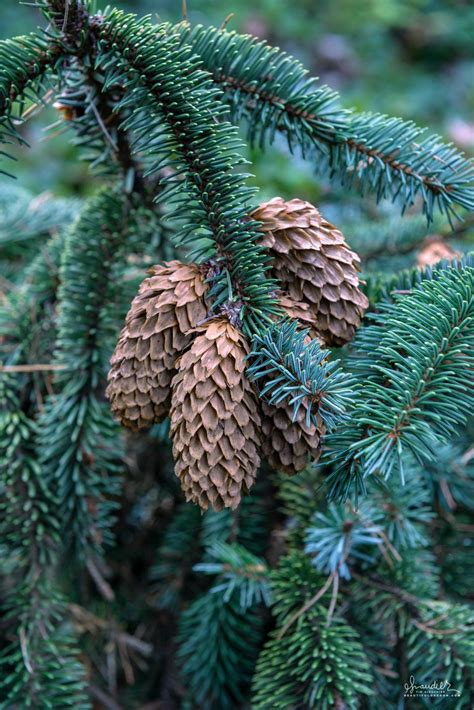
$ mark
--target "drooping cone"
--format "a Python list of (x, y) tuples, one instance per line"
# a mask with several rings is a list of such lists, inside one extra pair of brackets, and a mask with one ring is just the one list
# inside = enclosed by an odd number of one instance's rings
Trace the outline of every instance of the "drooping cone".
[(296, 420), (292, 422), (293, 407), (285, 402), (274, 406), (262, 401), (262, 433), (263, 453), (272, 469), (292, 475), (304, 469), (307, 464), (318, 460), (321, 452), (321, 438), (325, 432), (325, 428), (321, 419), (317, 417), (316, 423), (306, 424), (306, 408), (304, 404), (300, 407)]
[(161, 421), (169, 412), (171, 396), (170, 386), (177, 358), (191, 342), (193, 329), (206, 318), (207, 310), (204, 298), (207, 288), (200, 270), (196, 265), (174, 261), (151, 267), (151, 276), (145, 279), (132, 303), (111, 360), (111, 368), (108, 375), (109, 384), (106, 391), (114, 415), (126, 426), (135, 430), (149, 427), (155, 422)]
[(325, 343), (314, 328), (314, 317), (312, 314), (309, 304), (296, 301), (286, 293), (282, 292), (278, 297), (279, 304), (290, 318), (298, 321), (301, 327), (301, 328), (308, 329), (308, 340), (317, 339), (322, 347), (324, 347)]
[(269, 249), (274, 257), (273, 274), (280, 282), (284, 290), (297, 302), (303, 301), (309, 304), (315, 329), (329, 345), (342, 345), (352, 338), (368, 305), (367, 297), (359, 290), (358, 266), (359, 257), (347, 247), (342, 232), (325, 220), (317, 209), (309, 203), (298, 199), (287, 201), (277, 197), (255, 209), (251, 216), (262, 223), (261, 230), (264, 234), (261, 244)]
[(241, 334), (225, 318), (216, 318), (202, 328), (188, 351), (178, 361), (178, 371), (172, 382), (171, 423), (170, 433), (172, 437), (176, 471), (187, 499), (199, 504), (204, 509), (237, 508), (242, 494), (248, 492), (255, 479), (260, 460), (261, 422), (256, 396), (244, 373), (248, 348)]

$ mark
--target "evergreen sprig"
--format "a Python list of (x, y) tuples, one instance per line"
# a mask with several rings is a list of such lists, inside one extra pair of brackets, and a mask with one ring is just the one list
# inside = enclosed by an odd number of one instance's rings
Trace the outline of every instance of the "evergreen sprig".
[(65, 538), (72, 539), (82, 555), (89, 550), (98, 554), (110, 539), (111, 513), (115, 506), (112, 499), (119, 489), (117, 475), (122, 466), (116, 425), (103, 398), (103, 386), (115, 330), (109, 321), (112, 315), (114, 324), (119, 317), (111, 304), (121, 304), (119, 284), (115, 282), (117, 264), (121, 264), (124, 258), (124, 248), (131, 231), (128, 216), (130, 209), (127, 197), (104, 191), (89, 203), (67, 238), (60, 271), (58, 334), (55, 364), (66, 369), (58, 374), (57, 381), (61, 388), (57, 395), (49, 398), (40, 419), (41, 459), (46, 478), (56, 492)]
[(182, 675), (188, 689), (187, 698), (191, 703), (214, 710), (237, 708), (242, 707), (245, 697), (245, 689), (249, 687), (263, 633), (263, 616), (255, 609), (241, 610), (237, 592), (227, 602), (222, 593), (208, 593), (198, 597), (181, 615), (179, 633), (180, 647), (178, 653)]
[(435, 233), (444, 234), (446, 228), (442, 217), (434, 218), (433, 224), (428, 228), (425, 218), (419, 214), (410, 214), (403, 216), (396, 215), (385, 216), (381, 219), (370, 221), (362, 215), (357, 215), (357, 219), (352, 215), (343, 218), (343, 222), (340, 226), (341, 230), (350, 236), (350, 246), (360, 257), (363, 263), (363, 270), (367, 271), (370, 265), (370, 272), (377, 271), (377, 259), (390, 260), (395, 256), (403, 254), (411, 254), (416, 247), (421, 244), (428, 235)]
[(416, 466), (410, 477), (421, 477), (430, 492), (432, 498), (440, 510), (453, 511), (457, 508), (474, 510), (474, 459), (468, 437), (463, 437), (437, 449), (437, 455), (435, 459), (425, 463), (424, 467)]
[(409, 477), (408, 485), (401, 485), (400, 481), (390, 481), (390, 484), (379, 478), (374, 479), (370, 492), (374, 507), (380, 512), (382, 519), (382, 526), (386, 537), (396, 550), (402, 551), (407, 548), (415, 549), (429, 545), (428, 525), (434, 517), (432, 506), (432, 499), (426, 478), (418, 477), (415, 473)]
[(305, 552), (312, 557), (314, 566), (319, 570), (327, 574), (336, 573), (346, 579), (350, 579), (350, 571), (348, 563), (354, 560), (370, 562), (373, 558), (373, 548), (382, 544), (381, 513), (374, 508), (370, 503), (365, 500), (357, 510), (337, 506), (332, 503), (326, 513), (317, 512), (306, 532), (305, 547)]
[(277, 632), (272, 632), (259, 657), (253, 682), (253, 707), (259, 710), (286, 710), (291, 707), (317, 708), (323, 710), (338, 706), (356, 708), (361, 696), (372, 694), (372, 677), (369, 666), (357, 633), (341, 620), (335, 619), (330, 627), (325, 626), (325, 619), (312, 610), (298, 624), (295, 630), (280, 638)]
[(76, 643), (66, 618), (64, 601), (52, 583), (42, 577), (38, 580), (28, 580), (17, 587), (6, 605), (6, 623), (15, 623), (14, 638), (0, 651), (0, 709), (21, 708), (31, 710), (54, 710), (61, 708), (76, 710), (90, 710), (91, 706), (86, 688), (86, 677), (83, 665), (80, 661)]
[[(0, 145), (13, 143), (26, 144), (25, 140), (18, 131), (18, 125), (22, 123), (22, 116), (26, 101), (42, 103), (45, 83), (47, 79), (48, 72), (55, 67), (63, 52), (61, 45), (47, 41), (36, 33), (0, 41)], [(10, 158), (8, 153), (0, 150), (0, 156)], [(4, 170), (0, 169), (0, 173), (10, 174)]]
[(344, 417), (351, 396), (350, 379), (338, 366), (338, 360), (328, 360), (328, 352), (323, 350), (316, 339), (306, 343), (307, 331), (298, 332), (298, 324), (292, 321), (273, 326), (254, 336), (252, 350), (249, 356), (251, 363), (246, 372), (252, 381), (258, 383), (260, 396), (267, 400), (270, 404), (278, 404), (286, 400), (293, 408), (293, 416), (295, 420), (302, 405), (306, 407), (306, 421), (307, 425), (319, 415), (330, 430)]
[(451, 269), (442, 272), (433, 280), (425, 280), (406, 297), (397, 297), (394, 304), (383, 304), (379, 314), (374, 315), (375, 325), (370, 325), (360, 331), (355, 343), (358, 355), (354, 362), (354, 371), (360, 383), (352, 412), (350, 426), (334, 434), (328, 442), (330, 454), (339, 465), (338, 470), (332, 477), (332, 495), (346, 497), (353, 481), (360, 484), (366, 476), (377, 473), (387, 478), (396, 468), (404, 478), (404, 454), (409, 452), (419, 461), (434, 458), (440, 442), (446, 442), (466, 420), (466, 413), (473, 409), (473, 384), (471, 380), (474, 331), (473, 309), (474, 269), (467, 267), (461, 270)]
[(472, 672), (474, 665), (474, 634), (472, 609), (465, 605), (429, 599), (437, 594), (438, 579), (434, 569), (434, 561), (427, 551), (411, 551), (393, 571), (388, 571), (386, 566), (383, 574), (370, 574), (365, 578), (359, 577), (359, 583), (353, 587), (351, 604), (353, 619), (356, 626), (369, 624), (380, 632), (378, 649), (374, 651), (380, 663), (381, 647), (394, 652), (394, 643), (398, 645), (400, 664), (395, 670), (398, 677), (397, 690), (399, 697), (408, 692), (411, 685), (419, 685), (432, 683), (445, 684), (448, 695), (423, 699), (422, 707), (444, 707), (449, 697), (452, 707), (462, 710), (469, 707)]
[[(41, 362), (48, 363), (53, 343), (55, 330), (54, 310), (58, 280), (60, 256), (64, 245), (64, 234), (57, 234), (46, 242), (41, 251), (23, 271), (24, 282), (20, 286), (9, 291), (0, 307), (0, 351), (4, 365), (22, 365)], [(22, 385), (23, 389), (36, 376), (33, 372), (23, 377)]]
[[(328, 626), (324, 605), (327, 601), (328, 592), (322, 594), (317, 605), (308, 603), (325, 580), (311, 565), (308, 558), (300, 553), (291, 553), (280, 561), (279, 566), (271, 575), (277, 628), (270, 635), (259, 657), (252, 685), (252, 707), (285, 710), (290, 707), (319, 708), (330, 708), (342, 704), (356, 709), (359, 697), (372, 694), (372, 675), (357, 632), (340, 617), (333, 618)], [(288, 619), (295, 619), (289, 626)]]
[(55, 587), (54, 577), (59, 547), (59, 522), (57, 516), (57, 503), (47, 486), (37, 456), (35, 423), (23, 413), (19, 396), (20, 384), (13, 376), (2, 374), (0, 378), (0, 510), (1, 514), (0, 535), (14, 564), (10, 572), (13, 577), (11, 588), (4, 591), (6, 597), (2, 601), (4, 620), (12, 639), (0, 651), (0, 707), (6, 709), (16, 707), (53, 709), (57, 707), (89, 709), (90, 705), (86, 696), (84, 670), (78, 659), (78, 653), (73, 635), (68, 627), (63, 600)]
[[(406, 645), (407, 664), (416, 684), (429, 684), (434, 674), (445, 682), (450, 691), (449, 696), (456, 708), (468, 708), (469, 704), (468, 696), (470, 692), (474, 667), (474, 613), (469, 606), (440, 601), (432, 601), (418, 606), (419, 620), (417, 624), (411, 624), (407, 630)], [(446, 697), (435, 698), (432, 707), (443, 707)]]
[(0, 379), (0, 487), (1, 491), (0, 504), (0, 533), (3, 543), (7, 545), (23, 575), (30, 573), (37, 574), (40, 567), (50, 565), (57, 551), (59, 526), (56, 514), (56, 502), (48, 489), (37, 459), (36, 440), (37, 431), (35, 423), (22, 410), (19, 393), (21, 387), (12, 375), (1, 374)]
[(218, 575), (217, 583), (211, 588), (211, 592), (218, 594), (223, 593), (226, 603), (237, 591), (241, 610), (245, 611), (256, 604), (263, 603), (268, 606), (270, 602), (270, 593), (268, 585), (268, 570), (265, 561), (251, 553), (242, 546), (235, 543), (231, 544), (216, 542), (206, 550), (209, 561), (199, 563), (193, 567), (195, 571), (211, 575)]
[(298, 144), (304, 155), (316, 150), (319, 164), (321, 153), (326, 156), (330, 174), (346, 185), (358, 184), (363, 192), (373, 192), (379, 200), (386, 197), (399, 201), (404, 211), (420, 197), (426, 217), (431, 221), (435, 207), (452, 218), (458, 205), (471, 211), (474, 207), (474, 169), (472, 163), (451, 145), (444, 144), (438, 136), (423, 137), (425, 131), (412, 122), (379, 114), (347, 112), (339, 108), (339, 96), (326, 87), (316, 87), (300, 63), (285, 53), (250, 36), (218, 29), (181, 25), (179, 29), (185, 42), (191, 44), (216, 84), (223, 87), (233, 122), (247, 121), (249, 140), (262, 146), (272, 142), (278, 131), (285, 136), (291, 149)]
[(273, 141), (277, 131), (283, 131), (290, 145), (299, 144), (304, 154), (311, 146), (324, 150), (325, 146), (342, 141), (348, 113), (338, 106), (338, 94), (325, 86), (317, 87), (315, 78), (309, 78), (302, 64), (283, 51), (251, 36), (199, 25), (194, 28), (184, 23), (175, 28), (170, 27), (171, 32), (179, 30), (185, 42), (191, 45), (216, 83), (223, 88), (232, 120), (239, 122), (246, 118), (249, 140), (262, 148)]
[(6, 184), (1, 185), (0, 202), (0, 259), (5, 258), (5, 251), (17, 243), (32, 240), (62, 231), (70, 224), (77, 215), (80, 204), (79, 200), (54, 198), (51, 194), (45, 193), (34, 198), (31, 193), (14, 185)]
[(112, 11), (96, 28), (102, 51), (98, 61), (105, 74), (105, 87), (119, 83), (125, 91), (115, 110), (130, 112), (123, 127), (134, 134), (133, 152), (152, 154), (154, 159), (147, 171), (148, 175), (168, 168), (168, 175), (159, 179), (163, 189), (158, 198), (173, 203), (173, 218), (183, 222), (176, 235), (177, 245), (191, 247), (191, 257), (199, 261), (210, 261), (214, 264), (211, 293), (215, 305), (236, 301), (238, 311), (250, 330), (254, 330), (277, 309), (272, 294), (273, 282), (263, 276), (269, 259), (258, 243), (257, 223), (248, 218), (253, 191), (244, 184), (244, 176), (235, 170), (244, 161), (236, 150), (241, 147), (235, 129), (223, 120), (222, 109), (217, 101), (219, 93), (187, 46), (180, 44), (179, 37), (161, 32), (146, 19), (138, 22), (134, 16)]
[(432, 265), (422, 268), (415, 267), (406, 269), (396, 273), (387, 273), (379, 272), (374, 274), (368, 275), (366, 283), (365, 290), (371, 302), (375, 305), (381, 302), (393, 302), (397, 295), (405, 295), (413, 289), (421, 286), (423, 281), (436, 279), (444, 271), (453, 269), (462, 270), (466, 267), (474, 267), (474, 252), (471, 251), (464, 254), (460, 257), (452, 260), (444, 259)]

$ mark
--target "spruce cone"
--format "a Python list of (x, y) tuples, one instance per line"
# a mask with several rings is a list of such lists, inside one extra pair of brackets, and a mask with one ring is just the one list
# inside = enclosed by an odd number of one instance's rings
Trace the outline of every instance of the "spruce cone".
[(292, 475), (304, 469), (310, 461), (314, 462), (318, 460), (321, 452), (320, 441), (325, 432), (325, 428), (321, 419), (317, 417), (317, 425), (312, 423), (308, 426), (306, 422), (306, 409), (303, 403), (299, 410), (296, 421), (292, 422), (293, 406), (283, 402), (277, 405), (271, 405), (262, 401), (262, 431), (263, 453), (272, 469)]
[(307, 202), (297, 199), (286, 201), (278, 197), (256, 208), (251, 216), (262, 223), (261, 230), (264, 234), (261, 244), (270, 249), (274, 257), (273, 274), (280, 282), (284, 290), (297, 302), (303, 301), (309, 304), (315, 330), (319, 332), (328, 345), (342, 345), (352, 338), (369, 303), (359, 288), (358, 268), (359, 258), (354, 252), (350, 251), (340, 230), (325, 220), (314, 206)]
[(308, 336), (305, 342), (310, 340), (317, 339), (322, 347), (325, 347), (325, 343), (314, 328), (314, 318), (312, 314), (310, 306), (304, 302), (299, 302), (292, 299), (287, 293), (281, 293), (278, 297), (279, 303), (288, 316), (288, 317), (298, 321), (301, 327), (308, 330)]
[(218, 318), (201, 328), (191, 347), (179, 360), (177, 373), (172, 382), (171, 430), (176, 473), (180, 479), (186, 498), (197, 503), (205, 510), (210, 506), (217, 510), (238, 507), (242, 491), (247, 493), (255, 479), (260, 460), (260, 418), (256, 397), (244, 373), (248, 349), (241, 335), (226, 319)]
[(106, 394), (110, 401), (113, 414), (126, 426), (134, 430), (150, 427), (155, 422), (161, 421), (169, 412), (171, 396), (170, 386), (177, 358), (191, 342), (193, 329), (206, 317), (207, 311), (203, 296), (208, 288), (197, 265), (173, 261), (163, 265), (154, 266), (149, 270), (152, 276), (145, 279), (132, 303), (112, 358), (108, 377), (109, 383)]

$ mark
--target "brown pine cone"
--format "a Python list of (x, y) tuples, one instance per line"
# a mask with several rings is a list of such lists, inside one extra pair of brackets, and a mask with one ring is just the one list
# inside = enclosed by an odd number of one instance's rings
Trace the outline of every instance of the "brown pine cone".
[(325, 343), (314, 328), (314, 318), (310, 307), (307, 303), (296, 301), (283, 291), (278, 297), (279, 304), (288, 316), (290, 318), (296, 320), (300, 323), (301, 328), (308, 329), (308, 340), (317, 339), (321, 346), (324, 347)]
[(254, 482), (260, 461), (261, 424), (257, 398), (244, 373), (248, 348), (241, 334), (225, 318), (216, 318), (201, 328), (190, 349), (178, 360), (178, 372), (172, 381), (171, 430), (175, 468), (187, 500), (195, 501), (204, 509), (237, 508), (243, 492), (247, 493)]
[(277, 197), (255, 209), (251, 216), (260, 222), (263, 235), (261, 244), (269, 249), (274, 259), (272, 276), (279, 280), (283, 288), (294, 301), (309, 303), (314, 328), (328, 345), (342, 345), (352, 338), (368, 305), (367, 297), (360, 291), (358, 273), (359, 257), (349, 249), (341, 231), (325, 220), (314, 206), (307, 202), (297, 199), (287, 201)]
[(108, 375), (109, 384), (106, 391), (114, 415), (126, 426), (134, 430), (147, 428), (165, 418), (169, 411), (171, 396), (170, 386), (177, 358), (191, 342), (194, 328), (207, 317), (207, 309), (204, 299), (207, 288), (200, 270), (196, 265), (174, 261), (161, 265), (153, 266), (149, 271), (152, 275), (144, 280), (132, 303), (111, 360), (111, 368)]
[(312, 423), (308, 426), (306, 422), (306, 408), (303, 404), (300, 408), (295, 422), (292, 422), (293, 406), (285, 402), (277, 405), (267, 403), (262, 400), (262, 431), (263, 453), (272, 469), (292, 475), (304, 469), (309, 462), (316, 462), (319, 458), (321, 451), (321, 438), (325, 432), (325, 426), (318, 415), (317, 424)]

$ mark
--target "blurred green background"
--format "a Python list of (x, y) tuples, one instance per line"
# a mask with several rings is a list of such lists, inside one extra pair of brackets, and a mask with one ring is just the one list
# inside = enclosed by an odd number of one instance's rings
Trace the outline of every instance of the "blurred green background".
[[(469, 0), (291, 0), (235, 0), (225, 3), (209, 0), (187, 0), (187, 14), (191, 22), (220, 25), (231, 12), (228, 28), (251, 33), (283, 48), (300, 59), (323, 82), (340, 91), (343, 105), (401, 116), (428, 127), (470, 154), (474, 153), (474, 3)], [(34, 149), (17, 151), (19, 162), (14, 171), (23, 185), (35, 192), (47, 190), (63, 195), (91, 193), (96, 182), (85, 165), (76, 159), (76, 151), (67, 132), (60, 136), (45, 128), (59, 118), (52, 108), (47, 108), (24, 127), (25, 136)], [(265, 155), (251, 154), (256, 183), (262, 188), (264, 197), (280, 194), (285, 197), (299, 196), (317, 202), (329, 187), (315, 178), (312, 166), (286, 154), (284, 149), (277, 146)], [(14, 0), (2, 0), (0, 7), (0, 38), (33, 31), (41, 20), (39, 12)], [(180, 21), (182, 14), (182, 0), (128, 0), (115, 3), (125, 9), (142, 14), (149, 13), (164, 20)]]

